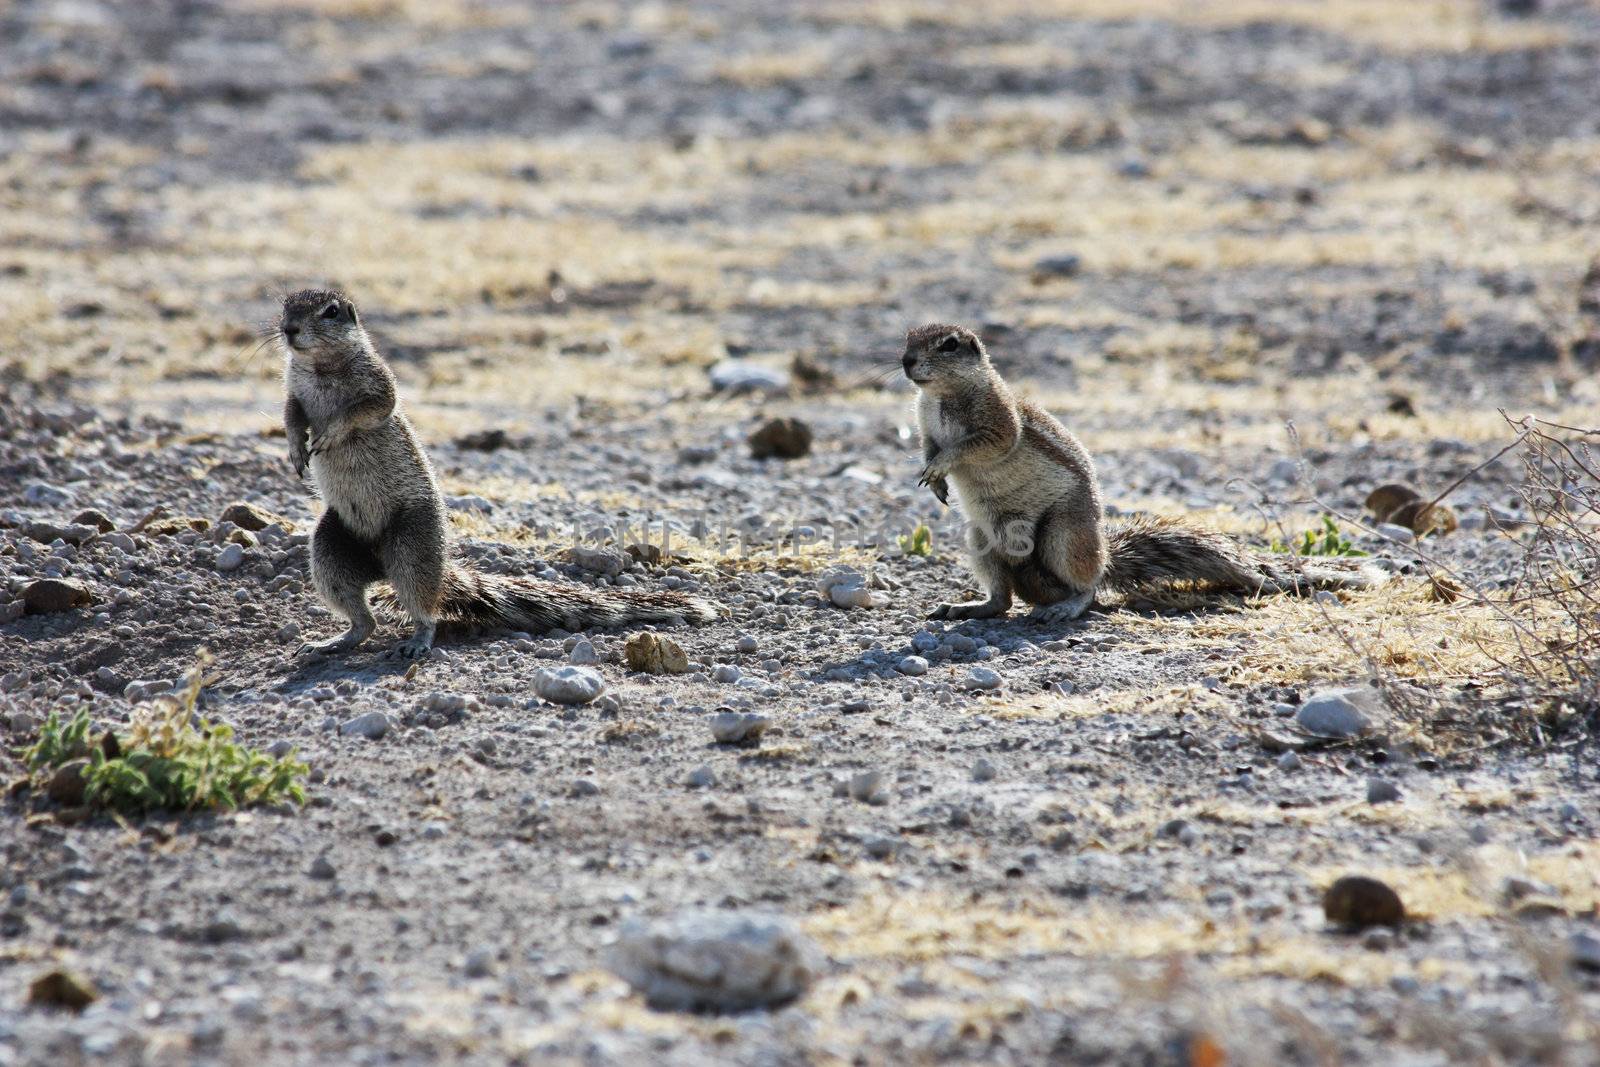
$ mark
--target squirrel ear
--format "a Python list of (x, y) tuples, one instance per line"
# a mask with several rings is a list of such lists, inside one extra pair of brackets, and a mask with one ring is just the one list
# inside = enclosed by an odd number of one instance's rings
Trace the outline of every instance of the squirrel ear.
[(346, 307), (348, 311), (351, 323), (359, 325), (359, 319), (356, 307), (352, 302), (347, 302)]

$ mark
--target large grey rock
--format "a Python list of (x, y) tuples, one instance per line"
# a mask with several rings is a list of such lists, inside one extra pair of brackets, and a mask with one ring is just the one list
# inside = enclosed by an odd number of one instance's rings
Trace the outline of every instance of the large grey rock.
[(388, 715), (382, 711), (373, 710), (356, 716), (342, 723), (339, 728), (339, 733), (344, 736), (355, 736), (377, 741), (386, 735), (391, 725)]
[(604, 679), (595, 671), (582, 666), (567, 665), (542, 669), (536, 673), (534, 680), (535, 692), (543, 699), (555, 703), (572, 705), (589, 703), (599, 697), (604, 688)]
[(783, 1005), (807, 990), (821, 966), (821, 953), (788, 920), (776, 916), (719, 912), (693, 912), (651, 923), (636, 919), (625, 922), (607, 960), (609, 967), (659, 1010), (736, 1012)]
[(1003, 685), (1003, 678), (999, 673), (990, 668), (984, 667), (975, 667), (968, 673), (965, 683), (967, 688), (977, 690), (991, 690), (1000, 689)]
[(570, 551), (572, 561), (583, 569), (597, 573), (607, 577), (615, 577), (628, 567), (631, 560), (627, 554), (619, 550), (606, 547), (586, 546), (580, 545), (573, 547)]
[(1371, 732), (1375, 726), (1381, 704), (1378, 694), (1368, 687), (1323, 690), (1312, 694), (1301, 706), (1295, 716), (1297, 724), (1308, 732), (1321, 737), (1340, 739), (1355, 737)]
[(770, 725), (770, 721), (766, 716), (754, 713), (745, 713), (730, 711), (723, 711), (710, 716), (709, 725), (714, 739), (720, 744), (738, 744), (754, 741), (760, 738)]

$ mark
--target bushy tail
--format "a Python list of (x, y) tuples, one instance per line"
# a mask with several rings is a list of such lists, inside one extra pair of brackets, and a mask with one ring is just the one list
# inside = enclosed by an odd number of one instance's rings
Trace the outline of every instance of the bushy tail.
[[(463, 564), (450, 564), (445, 571), (439, 614), (441, 621), (519, 630), (535, 633), (559, 628), (570, 631), (644, 623), (708, 622), (716, 618), (716, 610), (704, 600), (671, 591), (599, 590), (573, 583), (486, 574)], [(392, 595), (384, 592), (377, 597), (378, 603), (394, 606)]]
[(1108, 530), (1108, 564), (1100, 585), (1119, 594), (1182, 581), (1245, 594), (1307, 593), (1320, 589), (1364, 589), (1384, 584), (1389, 576), (1381, 570), (1355, 560), (1298, 558), (1247, 550), (1225, 535), (1157, 517), (1138, 517)]

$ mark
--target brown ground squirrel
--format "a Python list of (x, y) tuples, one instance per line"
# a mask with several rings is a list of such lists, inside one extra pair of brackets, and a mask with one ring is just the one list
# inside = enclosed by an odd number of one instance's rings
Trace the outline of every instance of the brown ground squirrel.
[(284, 299), (278, 334), (287, 356), (285, 418), (291, 460), (298, 475), (309, 469), (325, 506), (310, 540), (312, 580), (326, 605), (350, 621), (349, 630), (337, 638), (301, 646), (301, 651), (336, 652), (356, 647), (372, 633), (375, 623), (367, 602), (367, 586), (386, 579), (393, 591), (385, 600), (402, 608), (415, 621), (415, 633), (394, 650), (405, 659), (427, 654), (439, 620), (539, 631), (558, 627), (570, 630), (644, 622), (710, 621), (716, 613), (707, 603), (675, 592), (600, 592), (576, 585), (490, 575), (449, 560), (446, 510), (430, 464), (397, 400), (395, 378), (372, 344), (351, 301), (337, 292), (305, 289)]
[(1016, 595), (1036, 607), (1032, 617), (1047, 624), (1077, 618), (1091, 605), (1098, 589), (1118, 593), (1174, 582), (1188, 582), (1243, 593), (1288, 592), (1314, 588), (1364, 588), (1383, 582), (1382, 572), (1347, 563), (1306, 561), (1299, 569), (1246, 549), (1221, 534), (1157, 518), (1138, 518), (1105, 531), (1098, 481), (1088, 451), (1060, 422), (1028, 400), (1017, 398), (992, 365), (981, 341), (972, 331), (957, 325), (931, 324), (910, 330), (902, 362), (905, 374), (919, 389), (916, 410), (925, 462), (920, 481), (945, 503), (952, 483), (968, 521), (969, 562), (988, 596), (977, 602), (938, 605), (933, 618), (989, 618), (1007, 613)]

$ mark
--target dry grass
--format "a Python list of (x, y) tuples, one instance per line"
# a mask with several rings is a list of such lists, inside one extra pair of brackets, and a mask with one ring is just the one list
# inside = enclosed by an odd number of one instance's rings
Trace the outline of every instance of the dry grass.
[(1548, 46), (1566, 39), (1560, 28), (1539, 20), (1488, 18), (1477, 0), (1415, 0), (1401, 5), (1382, 0), (1063, 0), (988, 0), (981, 4), (949, 0), (888, 0), (870, 5), (839, 3), (829, 7), (829, 16), (838, 22), (865, 23), (902, 29), (916, 22), (962, 26), (1019, 16), (1110, 21), (1162, 20), (1209, 28), (1236, 26), (1257, 22), (1294, 23), (1398, 52), (1445, 51), (1489, 51)]

